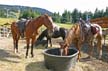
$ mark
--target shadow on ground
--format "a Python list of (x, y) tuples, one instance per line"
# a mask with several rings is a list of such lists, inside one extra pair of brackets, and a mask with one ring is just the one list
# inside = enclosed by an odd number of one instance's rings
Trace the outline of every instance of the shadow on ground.
[(46, 71), (50, 71), (47, 69), (46, 68), (43, 61), (39, 61), (41, 62), (33, 62), (27, 65), (25, 69), (27, 70), (25, 71), (44, 71), (42, 70)]
[(13, 55), (8, 52), (4, 50), (0, 49), (0, 61), (10, 62), (14, 63), (18, 63), (18, 61), (10, 60), (11, 58), (15, 58), (20, 59), (20, 57), (15, 55)]
[[(48, 44), (47, 40), (42, 40), (40, 41), (36, 41), (34, 45), (34, 48), (39, 49), (43, 49), (48, 48)], [(26, 49), (26, 46), (24, 46), (24, 49)]]
[[(102, 59), (98, 59), (99, 54), (98, 50), (99, 49), (95, 46), (93, 50), (93, 54), (92, 57), (94, 57), (96, 59), (101, 60), (108, 63), (108, 47), (104, 46), (102, 46), (102, 52), (103, 50), (102, 55)], [(90, 46), (89, 48), (87, 44), (84, 44), (81, 50), (85, 53), (89, 55), (90, 54), (88, 54)], [(90, 59), (90, 61), (92, 60), (88, 57), (82, 59), (85, 61), (87, 60), (88, 62)]]
[(47, 40), (42, 40), (40, 41), (36, 41), (35, 44), (35, 48), (39, 49), (43, 49), (48, 48), (48, 44)]

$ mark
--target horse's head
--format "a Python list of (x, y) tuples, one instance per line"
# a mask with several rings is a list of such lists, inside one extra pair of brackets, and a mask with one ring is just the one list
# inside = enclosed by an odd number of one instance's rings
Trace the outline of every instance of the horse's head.
[(49, 31), (47, 32), (52, 33), (54, 30), (54, 24), (52, 18), (46, 14), (44, 16), (43, 14), (44, 24), (43, 22), (44, 26), (46, 26)]
[(84, 20), (80, 19), (79, 22), (81, 29), (83, 32), (88, 32), (89, 29), (90, 31), (90, 27), (91, 27), (89, 22), (85, 22)]
[(63, 49), (68, 45), (64, 42), (58, 42), (60, 46), (61, 49)]
[[(58, 42), (60, 46), (60, 55), (62, 56), (62, 55), (67, 55), (67, 53), (66, 52), (67, 50), (66, 50), (66, 47), (68, 47), (67, 44), (65, 42)], [(66, 51), (65, 51), (66, 50)]]

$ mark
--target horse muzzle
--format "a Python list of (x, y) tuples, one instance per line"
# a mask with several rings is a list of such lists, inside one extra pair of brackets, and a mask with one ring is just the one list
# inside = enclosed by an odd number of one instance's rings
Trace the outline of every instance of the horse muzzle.
[(60, 56), (63, 56), (63, 50), (64, 49), (60, 48)]

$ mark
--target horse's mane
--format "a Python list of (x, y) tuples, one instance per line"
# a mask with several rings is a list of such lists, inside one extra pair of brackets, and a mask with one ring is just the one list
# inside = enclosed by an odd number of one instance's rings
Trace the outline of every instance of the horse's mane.
[(47, 14), (46, 14), (39, 16), (31, 20), (31, 22), (34, 21), (36, 21), (43, 17), (43, 18), (46, 17), (46, 18), (51, 17)]
[(72, 26), (67, 34), (67, 35), (64, 42), (65, 45), (70, 46), (70, 45), (72, 42), (73, 40), (74, 42), (73, 38), (78, 38), (79, 36), (79, 31), (80, 29), (79, 24), (76, 24)]

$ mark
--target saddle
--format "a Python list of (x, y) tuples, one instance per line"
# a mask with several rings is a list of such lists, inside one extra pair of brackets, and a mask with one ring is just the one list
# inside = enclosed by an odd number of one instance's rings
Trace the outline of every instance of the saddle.
[(93, 35), (94, 35), (99, 32), (99, 28), (96, 26), (91, 26), (91, 31)]
[(16, 25), (18, 28), (22, 38), (24, 37), (24, 33), (26, 26), (27, 20), (21, 20), (17, 22)]

